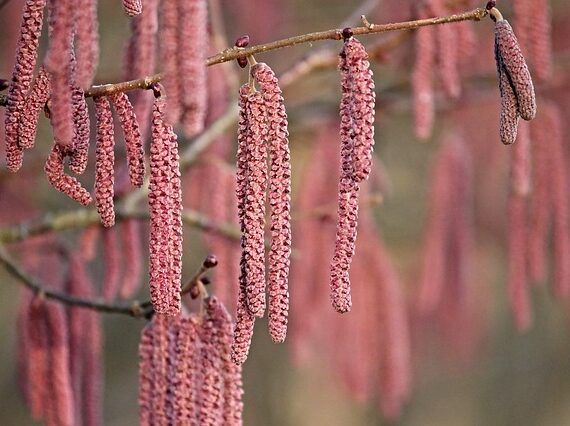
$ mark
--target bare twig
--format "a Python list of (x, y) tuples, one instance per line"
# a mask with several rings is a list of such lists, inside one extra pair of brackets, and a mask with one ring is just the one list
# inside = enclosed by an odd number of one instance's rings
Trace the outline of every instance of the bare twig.
[[(226, 62), (233, 60), (287, 47), (319, 41), (330, 40), (342, 40), (342, 29), (332, 29), (324, 31), (315, 32), (292, 37), (246, 48), (228, 48), (206, 59), (209, 66)], [(478, 21), (487, 16), (488, 10), (478, 8), (467, 12), (440, 17), (385, 24), (374, 24), (368, 23), (368, 26), (350, 28), (354, 35), (364, 35), (396, 31), (411, 30), (426, 26), (446, 24), (470, 20)], [(162, 74), (156, 74), (142, 79), (119, 83), (94, 86), (84, 93), (86, 97), (106, 96), (119, 92), (124, 92), (137, 89), (148, 89), (154, 84), (160, 81)], [(6, 96), (0, 96), (0, 105), (6, 105)]]

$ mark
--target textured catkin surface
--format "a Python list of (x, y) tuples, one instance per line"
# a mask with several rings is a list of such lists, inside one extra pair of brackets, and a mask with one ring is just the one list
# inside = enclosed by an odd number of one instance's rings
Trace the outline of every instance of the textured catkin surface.
[(502, 20), (495, 23), (495, 39), (497, 55), (500, 59), (500, 62), (506, 73), (511, 84), (517, 100), (518, 110), (521, 117), (526, 120), (530, 120), (534, 118), (536, 114), (536, 101), (534, 87), (529, 70), (516, 37), (512, 28), (507, 20)]

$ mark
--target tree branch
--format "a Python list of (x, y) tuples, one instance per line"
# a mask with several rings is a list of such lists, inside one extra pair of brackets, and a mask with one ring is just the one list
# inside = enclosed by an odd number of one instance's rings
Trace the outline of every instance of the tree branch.
[[(325, 31), (315, 32), (296, 36), (246, 48), (231, 47), (207, 58), (207, 65), (210, 66), (257, 54), (292, 46), (326, 40), (342, 40), (342, 29), (331, 29)], [(488, 11), (482, 8), (478, 8), (463, 13), (440, 17), (385, 24), (369, 24), (365, 26), (351, 28), (353, 35), (365, 35), (395, 31), (412, 30), (425, 26), (438, 25), (470, 20), (478, 21), (487, 16)], [(94, 86), (85, 92), (85, 97), (106, 96), (119, 92), (124, 92), (139, 89), (148, 89), (161, 80), (161, 74), (157, 74), (140, 79), (117, 83)], [(0, 105), (6, 105), (7, 97), (0, 94)]]

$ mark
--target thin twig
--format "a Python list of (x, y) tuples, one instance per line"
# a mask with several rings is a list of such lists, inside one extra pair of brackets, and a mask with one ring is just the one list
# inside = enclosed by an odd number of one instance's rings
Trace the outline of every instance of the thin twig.
[[(287, 47), (319, 41), (330, 40), (342, 40), (342, 29), (331, 29), (325, 31), (315, 32), (287, 38), (264, 44), (239, 49), (232, 47), (207, 58), (207, 65), (209, 66), (234, 60), (241, 57), (246, 57)], [(351, 28), (353, 35), (365, 35), (395, 31), (412, 30), (425, 26), (438, 25), (470, 20), (478, 21), (487, 16), (488, 10), (478, 8), (467, 12), (439, 17), (385, 24), (369, 24), (369, 26), (355, 27)], [(117, 83), (94, 86), (85, 92), (85, 97), (106, 96), (119, 92), (124, 92), (139, 89), (148, 89), (161, 80), (161, 74), (157, 74), (140, 79)], [(0, 96), (0, 105), (6, 106), (6, 96)]]

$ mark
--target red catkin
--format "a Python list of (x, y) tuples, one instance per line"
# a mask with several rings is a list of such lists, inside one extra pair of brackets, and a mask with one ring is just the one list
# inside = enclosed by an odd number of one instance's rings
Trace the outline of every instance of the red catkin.
[(29, 93), (22, 108), (19, 125), (19, 133), (18, 144), (21, 149), (30, 149), (34, 146), (37, 130), (39, 115), (45, 106), (48, 99), (51, 88), (48, 72), (42, 67), (36, 77)]
[[(266, 305), (265, 296), (265, 249), (264, 244), (265, 208), (265, 199), (267, 183), (267, 149), (266, 145), (267, 131), (266, 110), (261, 92), (253, 92), (248, 95), (248, 101), (246, 105), (247, 121), (246, 148), (247, 147), (245, 164), (247, 176), (244, 195), (243, 216), (243, 251), (245, 256), (247, 287), (246, 291), (248, 308), (251, 314), (261, 318), (264, 314)], [(238, 167), (241, 160), (238, 159)]]
[[(414, 108), (415, 131), (416, 137), (422, 140), (426, 140), (431, 134), (433, 126), (435, 113), (433, 81), (433, 76), (435, 61), (435, 29), (429, 26), (420, 28), (416, 31), (415, 44), (415, 50), (416, 54), (414, 68), (412, 76), (412, 81)], [(428, 17), (426, 15), (420, 17)]]
[(289, 301), (288, 283), (291, 247), (290, 203), (291, 181), (291, 171), (287, 121), (283, 97), (275, 74), (266, 64), (260, 63), (253, 68), (252, 72), (262, 91), (268, 120), (269, 162), (269, 202), (271, 210), (271, 248), (269, 254), (268, 289), (269, 293), (269, 330), (274, 342), (283, 342), (286, 336)]
[[(146, 0), (141, 14), (131, 19), (130, 24), (131, 34), (125, 51), (124, 62), (124, 78), (127, 80), (135, 79), (150, 75), (154, 72), (155, 66), (157, 47), (157, 40), (156, 35), (158, 28), (158, 18), (157, 14), (158, 4), (158, 0)], [(153, 103), (151, 95), (145, 91), (139, 91), (136, 93), (132, 93), (130, 98), (137, 118), (142, 135), (143, 140), (146, 140), (149, 134)]]
[(73, 86), (72, 101), (74, 128), (73, 144), (74, 148), (69, 159), (69, 168), (74, 172), (81, 175), (85, 170), (87, 165), (90, 137), (90, 121), (87, 103), (82, 89), (78, 86)]
[(145, 169), (144, 150), (141, 134), (136, 116), (133, 107), (125, 93), (120, 92), (109, 97), (117, 113), (124, 133), (127, 155), (129, 174), (131, 184), (136, 187), (142, 187), (144, 180)]
[(113, 200), (114, 194), (114, 130), (112, 114), (108, 100), (103, 97), (98, 97), (94, 99), (96, 112), (97, 130), (95, 176), (95, 197), (97, 210), (101, 218), (101, 223), (106, 227), (110, 227), (114, 225), (115, 221), (114, 204)]
[(502, 63), (502, 59), (497, 49), (495, 51), (495, 55), (499, 80), (499, 87), (501, 104), (500, 107), (500, 120), (499, 133), (502, 144), (508, 145), (514, 143), (516, 139), (519, 119), (519, 114), (517, 108), (517, 101), (515, 93)]
[(75, 81), (78, 86), (85, 91), (92, 85), (99, 60), (99, 42), (97, 12), (97, 0), (81, 0), (75, 9), (75, 38), (74, 42), (75, 48), (75, 54), (77, 62)]
[(565, 143), (562, 132), (563, 124), (559, 110), (555, 109), (550, 112), (548, 119), (551, 155), (551, 173), (550, 182), (552, 195), (552, 225), (554, 260), (554, 294), (561, 299), (566, 298), (570, 290), (570, 261), (567, 256), (570, 251), (570, 225), (569, 221), (570, 207), (567, 197), (568, 176), (565, 157)]
[(177, 33), (179, 30), (179, 26), (177, 4), (178, 0), (162, 0), (160, 3), (160, 11), (159, 15), (160, 25), (160, 35), (159, 39), (160, 49), (160, 61), (163, 74), (162, 82), (168, 101), (166, 107), (166, 121), (173, 126), (177, 124), (180, 118), (182, 111), (182, 97), (180, 81), (180, 76), (177, 59), (179, 50)]
[(200, 336), (202, 341), (200, 369), (202, 382), (200, 389), (200, 397), (198, 407), (198, 421), (200, 425), (205, 425), (214, 426), (222, 423), (224, 379), (223, 375), (222, 348), (223, 343), (220, 339), (220, 328), (223, 312), (220, 304), (215, 297), (211, 297), (204, 302), (206, 306), (206, 311), (201, 325)]
[[(461, 85), (460, 76), (458, 70), (459, 50), (453, 46), (457, 43), (457, 29), (449, 25), (441, 25), (436, 27), (436, 35), (438, 47), (437, 49), (438, 61), (438, 71), (442, 85), (447, 95), (451, 98), (458, 98), (461, 92)], [(431, 7), (437, 11), (434, 15), (444, 12), (448, 12), (443, 0), (431, 0)]]
[(549, 0), (534, 0), (530, 2), (528, 18), (532, 22), (528, 29), (529, 33), (529, 51), (534, 73), (539, 81), (545, 81), (552, 75), (553, 61), (552, 55), (551, 26), (551, 9)]
[(514, 192), (519, 196), (525, 197), (530, 194), (531, 174), (531, 149), (530, 128), (528, 123), (520, 121), (518, 131), (517, 144), (513, 147), (512, 160), (512, 170), (511, 185)]
[(8, 93), (8, 101), (5, 114), (5, 129), (6, 161), (8, 170), (15, 172), (22, 166), (23, 156), (23, 151), (18, 144), (18, 129), (20, 116), (28, 90), (32, 82), (33, 72), (37, 58), (37, 52), (43, 21), (43, 13), (47, 0), (27, 0), (24, 5), (22, 22), (17, 47), (15, 63)]
[(139, 412), (139, 421), (141, 426), (153, 425), (153, 409), (152, 405), (154, 389), (153, 346), (153, 334), (154, 322), (149, 322), (142, 330), (138, 351), (139, 355), (139, 392), (138, 396)]
[(141, 0), (123, 0), (123, 7), (125, 11), (125, 12), (128, 16), (133, 17), (138, 15), (142, 12), (142, 8), (143, 8)]
[(182, 123), (186, 135), (190, 137), (195, 135), (203, 130), (207, 107), (206, 57), (208, 40), (207, 21), (207, 0), (193, 0), (191, 1), (178, 1), (178, 52), (179, 82), (183, 107)]
[(29, 304), (26, 321), (26, 339), (29, 343), (27, 364), (28, 368), (27, 378), (28, 382), (27, 401), (33, 419), (38, 420), (44, 417), (46, 410), (46, 403), (49, 386), (47, 378), (48, 352), (47, 330), (45, 320), (45, 302), (37, 298), (32, 298)]
[(247, 358), (253, 335), (255, 317), (249, 311), (247, 304), (247, 285), (246, 272), (245, 257), (242, 251), (242, 256), (240, 260), (240, 269), (238, 295), (237, 305), (236, 320), (234, 331), (234, 336), (231, 347), (231, 360), (237, 365), (243, 364)]
[(48, 332), (49, 362), (48, 368), (50, 388), (47, 396), (50, 406), (47, 411), (47, 415), (46, 422), (61, 425), (72, 425), (74, 417), (74, 408), (73, 391), (69, 365), (69, 340), (67, 328), (67, 322), (64, 309), (61, 305), (54, 303), (46, 303), (46, 324)]
[(81, 186), (81, 183), (76, 179), (64, 173), (64, 154), (63, 150), (58, 144), (54, 144), (46, 162), (44, 169), (49, 182), (55, 189), (67, 195), (74, 200), (84, 205), (89, 205), (92, 201), (91, 196), (87, 190)]
[(536, 114), (536, 102), (534, 88), (531, 76), (516, 37), (509, 23), (505, 19), (496, 21), (495, 28), (495, 49), (497, 61), (497, 67), (502, 67), (507, 75), (510, 84), (516, 97), (517, 103), (517, 111), (524, 120), (532, 120)]
[(72, 48), (74, 8), (73, 3), (68, 0), (48, 1), (49, 15), (49, 46), (43, 63), (50, 76), (52, 90), (49, 105), (50, 115), (55, 141), (67, 152), (73, 152), (73, 123), (72, 100), (73, 71), (72, 62)]
[(150, 264), (149, 269), (150, 279), (151, 299), (156, 312), (171, 315), (177, 314), (180, 310), (181, 262), (181, 248), (182, 242), (180, 176), (177, 159), (177, 153), (175, 137), (171, 127), (164, 125), (164, 114), (165, 102), (163, 98), (157, 98), (154, 104), (153, 117), (153, 127), (150, 157), (150, 174), (149, 195), (150, 217)]
[(155, 314), (153, 318), (154, 323), (152, 337), (152, 344), (153, 348), (152, 355), (152, 367), (154, 375), (153, 379), (154, 383), (154, 388), (151, 401), (154, 420), (151, 425), (159, 425), (168, 424), (167, 404), (168, 402), (168, 361), (169, 355), (168, 339), (170, 318), (160, 314)]
[(374, 83), (367, 52), (362, 44), (356, 39), (352, 37), (346, 40), (340, 53), (339, 68), (341, 76), (342, 99), (341, 104), (341, 139), (349, 139), (352, 146), (352, 178), (357, 184), (368, 178), (372, 165), (372, 154), (374, 139), (375, 98)]

